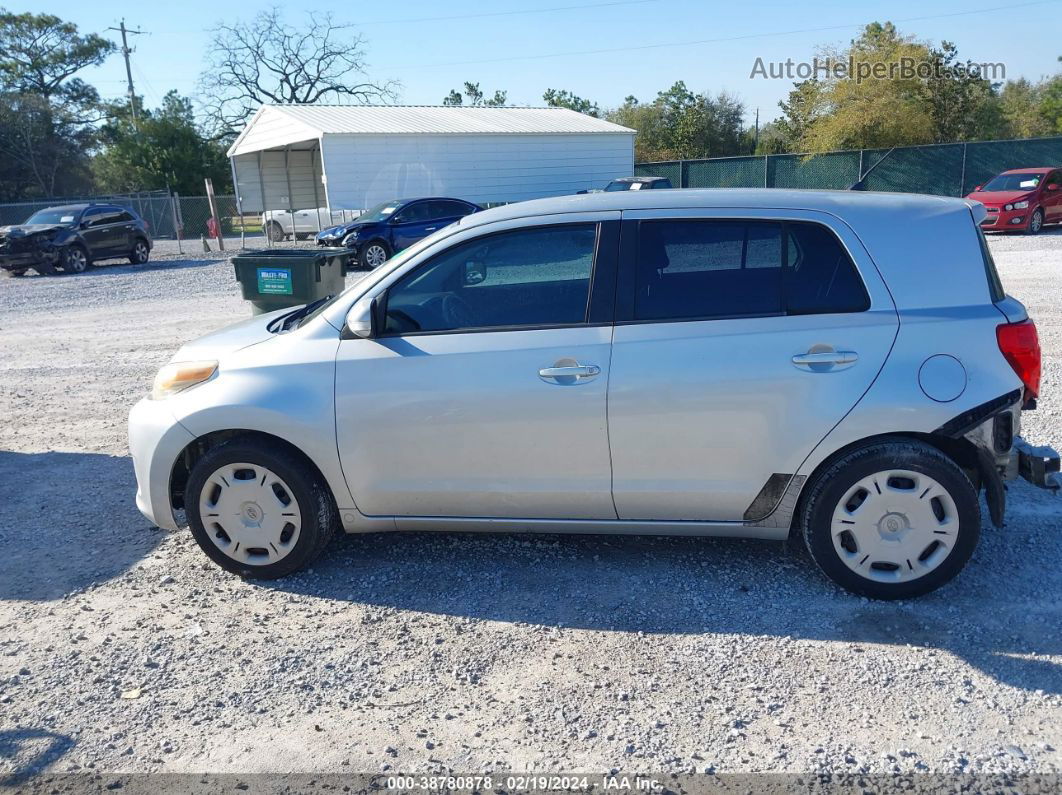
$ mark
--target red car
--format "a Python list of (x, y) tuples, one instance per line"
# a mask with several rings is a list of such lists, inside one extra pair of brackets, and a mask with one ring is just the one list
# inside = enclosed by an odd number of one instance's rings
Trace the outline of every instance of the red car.
[(978, 187), (966, 197), (984, 204), (988, 214), (980, 225), (987, 231), (1024, 231), (1030, 234), (1037, 234), (1045, 224), (1062, 223), (1062, 169), (1049, 167), (1007, 170)]

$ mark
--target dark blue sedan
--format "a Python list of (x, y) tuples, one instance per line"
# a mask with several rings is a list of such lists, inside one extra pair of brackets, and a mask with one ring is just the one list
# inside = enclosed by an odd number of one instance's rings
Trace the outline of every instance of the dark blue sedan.
[(360, 265), (364, 268), (373, 269), (382, 264), (393, 254), (466, 215), (479, 211), (479, 206), (460, 199), (436, 197), (398, 200), (384, 203), (367, 211), (351, 222), (321, 231), (315, 239), (319, 246), (344, 246), (355, 250)]

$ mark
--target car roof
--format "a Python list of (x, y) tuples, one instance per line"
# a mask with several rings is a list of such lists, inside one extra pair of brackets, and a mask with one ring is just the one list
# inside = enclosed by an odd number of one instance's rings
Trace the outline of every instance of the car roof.
[(613, 182), (618, 182), (622, 183), (631, 182), (629, 183), (641, 182), (645, 183), (665, 180), (669, 180), (667, 177), (657, 176), (631, 176), (627, 177), (622, 177), (611, 180)]
[(64, 205), (51, 206), (42, 209), (47, 210), (58, 210), (72, 212), (81, 212), (90, 208), (97, 208), (124, 210), (132, 211), (128, 208), (117, 204), (97, 202), (92, 202), (88, 203), (83, 203)]
[(466, 200), (454, 197), (436, 196), (429, 196), (427, 197), (420, 197), (400, 199), (396, 200), (396, 203), (405, 204), (417, 201), (454, 201), (466, 204), (474, 204)]
[(1045, 166), (1043, 167), (1032, 167), (1016, 169), (1013, 169), (1001, 172), (1001, 174), (1034, 174), (1045, 173), (1053, 170), (1057, 167), (1051, 167)]
[(800, 190), (765, 188), (710, 188), (706, 189), (676, 189), (654, 192), (631, 191), (588, 193), (522, 201), (486, 210), (464, 217), (462, 225), (471, 226), (513, 219), (565, 213), (660, 209), (758, 209), (823, 211), (851, 221), (856, 216), (880, 219), (882, 215), (897, 215), (907, 219), (950, 212), (970, 212), (971, 200), (908, 193), (823, 190)]

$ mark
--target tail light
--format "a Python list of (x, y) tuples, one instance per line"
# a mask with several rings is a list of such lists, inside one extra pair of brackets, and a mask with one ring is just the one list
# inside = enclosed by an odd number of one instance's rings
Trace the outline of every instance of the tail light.
[(1041, 376), (1041, 352), (1035, 325), (1030, 319), (1021, 322), (999, 325), (996, 330), (999, 349), (1025, 386), (1025, 401), (1037, 398), (1039, 392)]

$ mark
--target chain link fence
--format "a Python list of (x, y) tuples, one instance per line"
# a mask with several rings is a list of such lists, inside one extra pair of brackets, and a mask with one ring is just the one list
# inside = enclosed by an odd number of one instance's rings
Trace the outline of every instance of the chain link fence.
[[(202, 237), (215, 238), (217, 233), (212, 229), (210, 204), (206, 196), (185, 197), (163, 191), (126, 194), (54, 198), (0, 204), (0, 226), (23, 224), (37, 211), (51, 207), (73, 204), (101, 203), (118, 205), (131, 209), (146, 221), (153, 237), (157, 239), (170, 239), (197, 240)], [(241, 215), (235, 195), (217, 195), (215, 199), (221, 235), (228, 237), (263, 238), (261, 215), (257, 213)]]
[(950, 196), (964, 196), (991, 177), (1007, 169), (1040, 166), (1062, 166), (1062, 137), (944, 144), (888, 149), (868, 149), (831, 152), (813, 155), (789, 154), (658, 162), (635, 164), (635, 174), (641, 176), (660, 176), (669, 178), (674, 186), (688, 188), (727, 187), (762, 187), (845, 190), (863, 178), (866, 190), (908, 192)]

